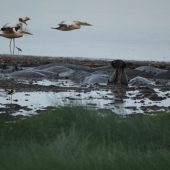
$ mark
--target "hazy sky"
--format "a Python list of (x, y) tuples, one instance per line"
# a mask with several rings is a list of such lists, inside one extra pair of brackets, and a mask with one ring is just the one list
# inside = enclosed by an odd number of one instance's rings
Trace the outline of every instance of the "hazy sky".
[[(166, 60), (170, 61), (170, 0), (90, 0), (11, 0), (7, 0), (3, 1), (1, 0), (0, 13), (0, 24), (2, 27), (5, 23), (10, 22), (15, 23), (19, 17), (25, 16), (29, 16), (31, 19), (28, 26), (29, 31), (33, 33), (33, 36), (29, 36), (16, 40), (16, 45), (23, 49), (23, 54), (59, 56), (77, 56), (90, 57), (139, 59), (139, 60), (143, 59), (156, 60)], [(50, 27), (55, 26), (62, 20), (78, 20), (87, 21), (93, 25), (93, 27), (86, 27), (70, 32), (62, 32), (55, 30), (51, 30)], [(9, 40), (6, 40), (0, 36), (0, 53), (9, 53)]]

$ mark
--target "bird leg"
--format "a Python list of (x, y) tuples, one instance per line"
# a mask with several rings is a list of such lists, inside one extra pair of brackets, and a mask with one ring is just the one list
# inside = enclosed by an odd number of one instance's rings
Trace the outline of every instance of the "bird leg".
[(13, 54), (14, 56), (15, 46), (15, 39), (13, 39)]
[(11, 44), (12, 40), (13, 39), (10, 39), (10, 43), (9, 46), (10, 50), (10, 54), (12, 54)]

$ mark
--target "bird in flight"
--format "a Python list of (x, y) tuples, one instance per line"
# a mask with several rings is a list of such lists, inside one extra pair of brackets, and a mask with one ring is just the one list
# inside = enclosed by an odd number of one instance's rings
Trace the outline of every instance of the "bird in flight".
[(59, 26), (57, 27), (53, 27), (50, 29), (56, 29), (62, 31), (69, 31), (77, 29), (80, 29), (82, 25), (83, 26), (92, 26), (92, 25), (86, 22), (76, 21), (69, 22), (63, 21), (57, 25)]
[(29, 17), (25, 17), (17, 19), (20, 21), (18, 22), (25, 23), (23, 24), (27, 25), (27, 21), (31, 20), (30, 19)]

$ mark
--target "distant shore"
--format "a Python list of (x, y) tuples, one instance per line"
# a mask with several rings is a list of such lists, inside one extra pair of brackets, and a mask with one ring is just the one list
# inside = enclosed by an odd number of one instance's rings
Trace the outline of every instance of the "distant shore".
[[(73, 64), (86, 65), (86, 66), (95, 67), (107, 65), (113, 60), (115, 60), (115, 58), (111, 59), (97, 59), (93, 58), (75, 57), (62, 57), (58, 56), (54, 57), (42, 56), (21, 55), (14, 55), (0, 54), (0, 63), (7, 63), (12, 65), (15, 64), (20, 64), (24, 66), (38, 66), (43, 64), (47, 64), (57, 62)], [(128, 60), (124, 60), (127, 64), (128, 67), (135, 67), (145, 65), (149, 65), (154, 66), (159, 68), (170, 69), (170, 62), (158, 61), (144, 61)]]

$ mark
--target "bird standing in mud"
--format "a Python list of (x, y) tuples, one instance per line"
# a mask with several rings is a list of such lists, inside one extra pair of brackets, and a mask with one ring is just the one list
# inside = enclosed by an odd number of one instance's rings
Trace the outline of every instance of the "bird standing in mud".
[[(0, 37), (1, 35), (2, 37), (10, 39), (10, 43), (9, 46), (10, 50), (10, 54), (13, 54), (14, 56), (15, 44), (15, 40), (16, 38), (20, 38), (24, 36), (25, 34), (29, 35), (33, 35), (32, 34), (28, 32), (23, 30), (22, 23), (20, 22), (13, 26), (9, 24), (5, 24), (1, 29), (2, 33), (0, 33)], [(13, 49), (12, 51), (11, 44), (13, 40)]]
[(82, 25), (83, 26), (92, 26), (92, 25), (86, 22), (76, 21), (69, 22), (63, 21), (57, 25), (60, 25), (57, 27), (52, 27), (52, 29), (56, 29), (62, 31), (69, 31), (77, 29), (80, 29)]
[(21, 53), (22, 51), (22, 49), (18, 47), (15, 48), (18, 50), (18, 56), (20, 51)]
[(11, 105), (12, 103), (12, 96), (15, 92), (15, 89), (13, 88), (9, 90), (4, 90), (8, 93), (7, 94), (11, 96)]

